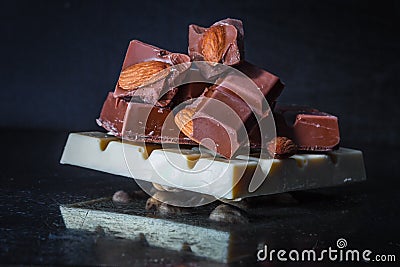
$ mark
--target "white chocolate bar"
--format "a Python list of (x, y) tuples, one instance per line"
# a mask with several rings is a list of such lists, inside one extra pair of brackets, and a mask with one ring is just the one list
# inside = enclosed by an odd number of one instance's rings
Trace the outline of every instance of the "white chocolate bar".
[(68, 164), (87, 168), (169, 186), (213, 196), (217, 198), (234, 199), (293, 191), (333, 186), (366, 180), (362, 151), (344, 148), (322, 154), (298, 154), (286, 159), (273, 159), (270, 171), (265, 173), (266, 179), (253, 193), (248, 190), (254, 172), (262, 172), (262, 161), (255, 157), (249, 157), (239, 156), (232, 160), (216, 158), (207, 153), (200, 153), (198, 149), (168, 149), (155, 145), (144, 146), (140, 144), (124, 143), (118, 138), (98, 132), (85, 132), (81, 133), (70, 133), (61, 160), (61, 164)]

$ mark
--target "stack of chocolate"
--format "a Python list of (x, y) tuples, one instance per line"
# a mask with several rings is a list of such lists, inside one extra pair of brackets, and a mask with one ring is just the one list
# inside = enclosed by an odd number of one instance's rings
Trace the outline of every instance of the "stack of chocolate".
[[(135, 40), (130, 42), (115, 90), (108, 94), (97, 123), (113, 135), (133, 141), (143, 141), (149, 143), (169, 143), (191, 145), (202, 145), (228, 159), (235, 157), (244, 146), (253, 149), (263, 149), (274, 143), (274, 152), (276, 157), (287, 157), (298, 151), (329, 151), (338, 147), (339, 139), (338, 121), (336, 117), (312, 108), (293, 105), (284, 105), (275, 102), (285, 86), (278, 77), (246, 61), (244, 57), (243, 26), (240, 20), (226, 19), (215, 23), (208, 28), (193, 25), (189, 25), (189, 40), (188, 55), (170, 52)], [(221, 66), (227, 66), (242, 73), (255, 85), (258, 95), (238, 84), (235, 76), (221, 70)], [(260, 134), (260, 122), (271, 116), (275, 119), (277, 138)], [(230, 109), (231, 112), (215, 111), (215, 101)], [(194, 70), (189, 71), (193, 63), (200, 61), (207, 62)], [(191, 83), (181, 84), (184, 79), (197, 81)], [(265, 106), (263, 101), (269, 104)]]

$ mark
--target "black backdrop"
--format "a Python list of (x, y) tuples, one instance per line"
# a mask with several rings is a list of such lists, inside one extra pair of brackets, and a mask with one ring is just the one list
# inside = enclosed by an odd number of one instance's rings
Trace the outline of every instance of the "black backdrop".
[(73, 131), (97, 129), (95, 122), (107, 92), (113, 90), (128, 43), (131, 39), (138, 39), (174, 51), (185, 52), (187, 48), (187, 29), (190, 22), (205, 26), (225, 17), (241, 18), (244, 22), (246, 54), (248, 60), (280, 76), (287, 86), (280, 100), (286, 102), (307, 104), (336, 115), (340, 118), (340, 122), (343, 144), (353, 146), (369, 143), (399, 146), (397, 128), (400, 111), (398, 102), (399, 62), (399, 1), (253, 1), (214, 1), (105, 1), (5, 1), (0, 4), (1, 72), (0, 128), (34, 128)]
[[(283, 248), (310, 247), (325, 248), (340, 237), (348, 238), (351, 248), (373, 249), (376, 253), (397, 254), (400, 241), (398, 204), (400, 200), (399, 187), (398, 152), (400, 148), (398, 129), (400, 112), (398, 86), (400, 81), (399, 22), (400, 1), (354, 1), (350, 0), (262, 1), (144, 1), (137, 3), (125, 1), (0, 1), (0, 8), (0, 136), (2, 153), (0, 159), (0, 262), (26, 264), (106, 264), (104, 259), (109, 257), (111, 265), (140, 263), (147, 259), (150, 251), (134, 251), (123, 241), (114, 241), (105, 246), (105, 254), (100, 258), (93, 241), (69, 236), (60, 217), (59, 204), (71, 203), (110, 195), (120, 189), (129, 190), (135, 185), (132, 180), (85, 169), (60, 165), (59, 160), (69, 131), (101, 130), (95, 122), (107, 93), (114, 88), (128, 43), (132, 39), (138, 39), (174, 51), (186, 52), (187, 46), (187, 29), (189, 24), (209, 25), (219, 19), (230, 17), (243, 19), (245, 28), (246, 54), (248, 60), (280, 76), (287, 85), (280, 101), (310, 105), (338, 116), (341, 130), (342, 145), (363, 150), (367, 176), (367, 182), (330, 189), (320, 196), (311, 194), (297, 207), (273, 210), (264, 227), (274, 243)], [(180, 259), (169, 251), (166, 258)], [(156, 254), (154, 259), (164, 259), (163, 254)]]

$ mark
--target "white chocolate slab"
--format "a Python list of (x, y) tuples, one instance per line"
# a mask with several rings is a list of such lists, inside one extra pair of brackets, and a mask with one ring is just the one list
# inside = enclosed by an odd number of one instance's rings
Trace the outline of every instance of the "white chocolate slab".
[[(247, 197), (332, 186), (366, 180), (362, 151), (344, 148), (323, 154), (298, 154), (283, 160), (274, 159), (269, 173), (263, 174), (263, 166), (256, 167), (264, 163), (257, 158), (240, 156), (233, 160), (218, 158), (214, 159), (211, 154), (202, 153), (195, 149), (186, 149), (182, 150), (172, 149), (164, 149), (156, 145), (149, 145), (145, 147), (139, 144), (123, 143), (117, 138), (98, 132), (86, 132), (82, 133), (70, 133), (61, 160), (61, 164), (69, 164), (164, 185), (214, 196), (218, 198), (235, 199)], [(258, 175), (265, 175), (266, 179), (256, 191), (248, 192), (250, 182), (255, 171), (262, 172)]]

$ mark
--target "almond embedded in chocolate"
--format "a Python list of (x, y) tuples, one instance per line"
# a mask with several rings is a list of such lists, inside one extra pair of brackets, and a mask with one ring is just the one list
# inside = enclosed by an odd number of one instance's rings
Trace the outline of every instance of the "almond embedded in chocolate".
[(150, 84), (160, 79), (165, 78), (168, 74), (168, 69), (171, 65), (167, 63), (158, 61), (148, 61), (146, 62), (141, 62), (128, 67), (126, 69), (122, 70), (119, 78), (118, 83), (119, 87), (125, 90), (133, 90), (145, 85)]
[(180, 131), (186, 135), (187, 137), (192, 138), (193, 130), (193, 123), (192, 118), (195, 112), (195, 109), (191, 108), (185, 108), (180, 111), (175, 115), (174, 120)]
[[(243, 25), (240, 20), (232, 19), (228, 18), (217, 22), (210, 26), (209, 28), (203, 27), (193, 24), (189, 26), (189, 41), (188, 52), (192, 61), (206, 61), (214, 63), (221, 63), (230, 66), (238, 65), (242, 61), (244, 60), (244, 47), (243, 42), (244, 34)], [(212, 77), (208, 75), (204, 77)]]
[(218, 63), (221, 61), (224, 51), (226, 44), (225, 46), (225, 41), (226, 35), (224, 26), (218, 25), (217, 26), (213, 26), (206, 30), (204, 34), (201, 47), (204, 58), (207, 61)]

